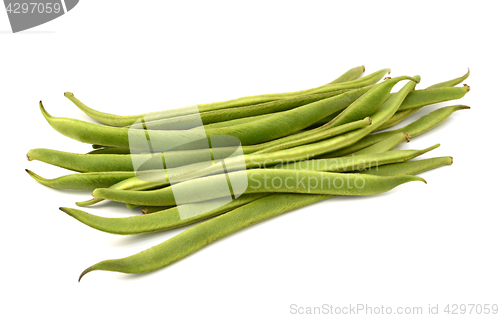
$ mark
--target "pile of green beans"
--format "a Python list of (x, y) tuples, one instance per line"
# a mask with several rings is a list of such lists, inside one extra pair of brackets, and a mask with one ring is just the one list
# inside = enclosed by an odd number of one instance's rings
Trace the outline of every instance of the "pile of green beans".
[[(123, 235), (135, 235), (167, 230), (195, 224), (179, 235), (137, 254), (121, 259), (105, 260), (87, 268), (79, 277), (96, 270), (130, 273), (145, 273), (164, 267), (187, 256), (219, 239), (246, 227), (289, 211), (340, 195), (358, 196), (379, 194), (410, 181), (426, 181), (416, 175), (425, 171), (452, 164), (451, 156), (414, 160), (436, 148), (439, 144), (420, 150), (392, 150), (397, 146), (436, 127), (457, 110), (468, 109), (465, 105), (446, 106), (439, 108), (401, 128), (388, 130), (426, 106), (462, 98), (471, 88), (467, 85), (455, 87), (469, 77), (469, 70), (465, 75), (418, 90), (419, 76), (384, 77), (391, 71), (387, 68), (362, 77), (365, 67), (359, 66), (347, 71), (336, 79), (319, 87), (293, 92), (259, 95), (161, 112), (124, 116), (101, 112), (87, 106), (68, 91), (63, 95), (99, 124), (68, 118), (54, 117), (48, 113), (40, 101), (41, 114), (57, 132), (83, 143), (91, 144), (94, 149), (84, 155), (43, 148), (32, 149), (27, 153), (28, 160), (36, 160), (77, 172), (49, 180), (27, 169), (28, 174), (40, 183), (50, 188), (91, 191), (93, 198), (76, 204), (84, 208), (106, 200), (123, 203), (131, 211), (141, 210), (142, 214), (118, 218), (101, 217), (78, 209), (61, 207), (62, 211), (86, 225), (104, 232)], [(235, 147), (213, 145), (210, 136), (231, 136), (239, 141), (241, 153), (233, 156)], [(236, 179), (249, 181), (245, 188), (238, 192), (231, 182)], [(158, 156), (164, 161), (168, 156), (168, 167), (159, 168), (153, 158)], [(393, 93), (395, 85), (404, 81), (402, 88)], [(168, 140), (180, 141), (178, 146), (169, 145)], [(140, 174), (133, 164), (141, 161)], [(210, 140), (208, 147), (198, 140)], [(146, 134), (148, 143), (140, 143)], [(182, 211), (195, 211), (188, 216)]]

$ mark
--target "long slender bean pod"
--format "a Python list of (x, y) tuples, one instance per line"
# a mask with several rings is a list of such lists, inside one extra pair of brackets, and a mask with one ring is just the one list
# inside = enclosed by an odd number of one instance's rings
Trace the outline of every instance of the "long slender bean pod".
[(338, 157), (347, 155), (367, 147), (393, 134), (404, 132), (408, 134), (411, 139), (437, 126), (445, 120), (456, 111), (463, 109), (469, 109), (469, 106), (461, 105), (456, 105), (454, 106), (448, 106), (440, 108), (422, 117), (408, 125), (402, 128), (385, 132), (368, 135), (355, 144), (349, 146), (339, 150), (327, 153), (327, 157)]
[(26, 172), (32, 177), (40, 183), (48, 187), (56, 189), (90, 190), (93, 190), (97, 188), (109, 187), (121, 181), (135, 176), (135, 172), (131, 171), (116, 171), (96, 172), (73, 174), (67, 175), (52, 179), (46, 179), (27, 169)]
[(447, 81), (438, 83), (427, 87), (427, 89), (431, 89), (443, 87), (452, 87), (459, 84), (465, 80), (466, 79), (467, 79), (470, 73), (470, 70), (468, 69), (467, 73), (464, 75), (455, 79), (454, 79)]
[(379, 153), (391, 150), (402, 142), (407, 141), (405, 142), (410, 142), (410, 138), (405, 132), (401, 132), (390, 136), (368, 147), (355, 152), (352, 154), (355, 155), (368, 154)]
[[(227, 101), (204, 104), (197, 105), (199, 112), (204, 112), (223, 109), (259, 104), (282, 99), (289, 99), (305, 95), (326, 93), (340, 90), (357, 88), (373, 84), (379, 81), (386, 73), (391, 71), (388, 69), (384, 69), (353, 81), (346, 82), (321, 86), (316, 88), (296, 92), (272, 94), (268, 94), (244, 97)], [(85, 105), (80, 101), (74, 97), (74, 94), (68, 92), (64, 95), (71, 100), (78, 107), (90, 117), (102, 123), (112, 126), (116, 126), (121, 127), (131, 125), (147, 114), (126, 116), (122, 116), (99, 112)], [(178, 117), (190, 114), (185, 112), (185, 107), (167, 112), (159, 112), (150, 117), (151, 120), (166, 118)]]
[[(361, 195), (382, 193), (401, 183), (419, 180), (419, 179), (403, 177), (389, 180), (378, 179), (368, 176), (360, 182), (364, 185), (361, 190), (354, 185), (357, 177), (350, 174), (297, 170), (292, 171), (276, 169), (251, 169), (253, 170), (231, 172), (227, 174), (231, 180), (237, 180), (248, 179), (248, 186), (244, 193), (267, 193), (271, 192), (292, 193), (305, 193), (339, 195)], [(210, 200), (227, 196), (227, 183), (222, 187), (221, 178), (226, 179), (226, 175), (215, 175), (189, 180), (161, 189), (149, 191), (128, 191), (100, 188), (93, 191), (93, 197), (137, 205), (160, 206), (178, 205)], [(173, 193), (183, 193), (182, 200)], [(271, 183), (267, 180), (277, 180), (278, 182)], [(324, 186), (325, 181), (328, 187)], [(313, 186), (310, 182), (315, 182)]]
[(351, 122), (338, 126), (328, 129), (322, 130), (304, 137), (282, 143), (273, 147), (266, 148), (255, 153), (268, 153), (295, 147), (320, 141), (351, 131), (369, 126), (371, 124), (371, 120), (368, 116), (364, 119)]
[(421, 107), (413, 108), (401, 111), (396, 112), (390, 119), (381, 126), (380, 126), (378, 130), (382, 130), (396, 125), (397, 124), (410, 116), (422, 108), (423, 106)]
[(83, 223), (98, 230), (114, 234), (126, 235), (147, 233), (161, 231), (181, 227), (207, 219), (224, 213), (271, 194), (265, 193), (255, 194), (245, 194), (225, 204), (227, 198), (216, 199), (209, 202), (200, 202), (184, 205), (183, 209), (189, 208), (191, 210), (202, 209), (211, 206), (219, 206), (207, 212), (198, 214), (190, 217), (182, 218), (179, 212), (179, 207), (175, 206), (164, 210), (153, 213), (143, 215), (121, 218), (109, 218), (97, 216), (77, 209), (67, 208), (61, 208), (61, 210)]
[[(147, 130), (148, 135), (147, 139), (155, 141), (155, 151), (170, 150), (174, 141), (184, 145), (197, 140), (205, 140), (206, 135), (230, 135), (239, 139), (242, 145), (256, 144), (282, 137), (301, 130), (313, 124), (322, 118), (346, 107), (360, 96), (358, 89), (276, 114), (270, 117), (259, 120), (255, 122), (214, 129), (207, 129), (194, 131), (176, 130), (172, 131), (152, 130)], [(55, 130), (68, 137), (86, 143), (123, 148), (128, 148), (131, 144), (143, 150), (150, 150), (150, 145), (145, 142), (146, 138), (143, 130), (104, 126), (74, 119), (53, 117), (48, 114), (40, 101), (40, 108), (45, 118)]]
[(326, 85), (343, 83), (355, 80), (359, 78), (365, 71), (365, 67), (363, 65), (361, 66), (355, 67), (347, 71), (336, 79)]
[[(399, 108), (398, 112), (430, 105), (437, 103), (453, 100), (459, 99), (461, 98), (470, 91), (470, 87), (466, 85), (463, 87), (445, 87), (430, 89), (417, 90), (410, 92)], [(332, 115), (319, 121), (316, 125), (320, 125), (332, 120), (337, 115)]]

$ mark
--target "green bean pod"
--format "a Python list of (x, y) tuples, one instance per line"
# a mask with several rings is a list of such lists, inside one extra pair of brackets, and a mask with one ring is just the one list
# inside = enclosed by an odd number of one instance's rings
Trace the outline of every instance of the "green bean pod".
[(32, 177), (40, 183), (48, 187), (56, 189), (88, 190), (93, 190), (97, 188), (103, 188), (112, 186), (112, 185), (124, 180), (135, 176), (134, 171), (117, 171), (95, 172), (83, 173), (67, 175), (52, 179), (46, 179), (27, 169), (26, 172)]
[(393, 176), (407, 174), (412, 174), (410, 175), (418, 174), (422, 172), (437, 168), (446, 165), (451, 165), (453, 162), (453, 158), (448, 156), (446, 157), (438, 157), (434, 158), (411, 161), (401, 163), (397, 163), (385, 166), (382, 166), (375, 170), (368, 170), (362, 171), (359, 173), (366, 174), (384, 176)]
[(367, 92), (351, 104), (327, 124), (328, 125), (337, 126), (364, 118), (373, 114), (390, 96), (392, 88), (400, 81), (406, 79), (414, 79), (407, 77), (397, 77), (395, 78), (389, 79), (380, 84), (373, 87)]
[[(461, 98), (470, 91), (470, 87), (466, 85), (467, 86), (461, 87), (446, 87), (431, 89), (415, 90), (409, 93), (403, 102), (397, 112), (405, 111), (410, 109), (419, 108), (437, 103), (453, 100), (459, 99)], [(332, 115), (319, 121), (316, 125), (320, 124), (324, 124), (334, 119), (336, 115)]]
[[(200, 113), (217, 110), (259, 104), (277, 100), (290, 99), (306, 95), (327, 93), (342, 90), (359, 88), (377, 83), (386, 73), (390, 72), (390, 69), (383, 69), (364, 77), (351, 81), (326, 85), (311, 89), (296, 92), (273, 94), (268, 94), (244, 97), (227, 101), (196, 105)], [(90, 117), (100, 122), (109, 125), (122, 127), (132, 125), (147, 114), (127, 116), (122, 116), (104, 113), (91, 109), (75, 98), (72, 93), (67, 92), (65, 95)], [(182, 108), (171, 111), (167, 113), (163, 112), (159, 112), (154, 114), (149, 114), (150, 120), (155, 120), (165, 118), (181, 117), (188, 114)]]
[(466, 85), (462, 87), (443, 87), (431, 89), (417, 90), (409, 94), (406, 99), (398, 110), (399, 111), (420, 107), (441, 102), (460, 99), (464, 96), (470, 91), (470, 87)]
[(45, 110), (40, 101), (40, 108), (42, 113), (51, 126), (57, 131), (66, 136), (81, 142), (128, 149), (130, 144), (141, 148), (137, 150), (150, 150), (150, 145), (145, 142), (146, 138), (145, 133), (147, 132), (149, 140), (153, 140), (155, 144), (155, 151), (171, 150), (173, 141), (179, 142), (184, 145), (194, 141), (205, 140), (206, 135), (229, 135), (238, 138), (242, 145), (256, 144), (279, 138), (301, 130), (313, 124), (322, 118), (346, 107), (363, 94), (358, 90), (354, 90), (286, 111), (277, 113), (273, 116), (262, 119), (255, 122), (220, 128), (191, 131), (178, 130), (170, 131), (129, 129), (99, 125), (74, 119), (52, 117)]
[(293, 140), (287, 142), (283, 142), (275, 146), (271, 147), (255, 152), (256, 153), (268, 153), (295, 147), (320, 141), (336, 136), (340, 135), (344, 133), (363, 128), (371, 125), (371, 120), (368, 116), (364, 119), (350, 122), (328, 129), (321, 130), (304, 137), (305, 133), (300, 134)]
[[(205, 128), (218, 128), (225, 127), (265, 118), (278, 112), (285, 111), (341, 94), (348, 92), (350, 90), (338, 90), (338, 91), (302, 96), (290, 99), (279, 100), (258, 104), (218, 110), (204, 112), (198, 113)], [(199, 119), (192, 116), (181, 116), (183, 117), (166, 118), (147, 121), (147, 129), (154, 129), (152, 130), (164, 129), (169, 130), (194, 128), (199, 125)], [(367, 91), (371, 85), (357, 89)], [(132, 125), (131, 128), (142, 128), (142, 126), (136, 126)]]
[(195, 223), (202, 220), (219, 215), (271, 194), (263, 193), (256, 194), (245, 194), (225, 204), (227, 198), (216, 199), (209, 203), (205, 202), (201, 202), (189, 204), (189, 209), (202, 209), (209, 204), (222, 205), (205, 213), (186, 218), (181, 218), (178, 207), (176, 206), (153, 213), (143, 215), (120, 218), (109, 218), (97, 216), (77, 209), (67, 208), (59, 208), (63, 211), (83, 223), (98, 230), (114, 234), (126, 235), (147, 233), (161, 231), (180, 227)]
[(431, 89), (445, 87), (452, 87), (459, 84), (465, 80), (466, 79), (467, 79), (470, 73), (470, 70), (468, 69), (467, 73), (464, 75), (455, 79), (435, 84), (428, 87), (427, 88), (427, 89)]
[[(437, 144), (422, 150), (402, 150), (388, 151), (390, 150), (381, 151), (380, 146), (377, 148), (374, 147), (368, 150), (364, 153), (356, 154), (351, 156), (325, 159), (313, 159), (296, 162), (275, 167), (275, 169), (300, 170), (331, 172), (354, 172), (365, 169), (377, 169), (381, 166), (396, 163), (403, 162), (409, 160), (426, 153), (439, 147), (441, 145)], [(391, 137), (384, 141), (385, 147), (392, 142)]]
[(368, 147), (355, 152), (351, 155), (371, 154), (385, 152), (391, 150), (402, 142), (407, 141), (405, 142), (410, 142), (410, 138), (405, 132), (401, 132), (390, 136)]
[(365, 67), (363, 65), (361, 66), (355, 67), (347, 71), (336, 79), (326, 85), (343, 83), (355, 80), (359, 78), (365, 71)]
[(408, 134), (410, 138), (415, 137), (435, 127), (441, 123), (457, 110), (466, 109), (470, 109), (470, 106), (460, 105), (456, 105), (454, 106), (448, 106), (437, 109), (402, 128), (385, 132), (369, 135), (357, 142), (357, 143), (336, 151), (330, 152), (326, 155), (329, 157), (338, 157), (345, 156), (367, 147), (396, 133), (404, 132)]
[[(226, 175), (216, 175), (185, 181), (162, 189), (147, 191), (129, 191), (100, 188), (93, 191), (93, 197), (137, 205), (158, 206), (170, 206), (205, 201), (220, 198), (227, 195), (227, 184), (221, 189), (221, 178), (225, 179), (230, 176), (231, 180), (241, 180), (241, 178), (248, 178), (248, 186), (244, 193), (264, 193), (273, 192), (325, 194), (336, 195), (367, 195), (380, 193), (388, 190), (402, 183), (411, 181), (424, 180), (414, 177), (403, 176), (393, 179), (379, 179), (368, 176), (360, 182), (364, 185), (361, 190), (353, 184), (357, 181), (356, 176), (340, 173), (326, 173), (315, 171), (304, 171), (300, 170), (292, 171), (276, 169), (257, 169), (253, 170), (231, 172)], [(176, 200), (174, 193), (174, 186), (177, 193), (182, 192), (185, 201)], [(268, 184), (267, 179), (281, 181), (274, 184)], [(321, 180), (322, 187), (318, 187), (318, 180)], [(315, 187), (311, 186), (310, 181), (315, 181)], [(328, 187), (323, 187), (324, 182), (328, 183)]]
[(390, 119), (381, 126), (380, 126), (378, 130), (382, 130), (393, 126), (397, 124), (410, 116), (422, 108), (423, 106), (422, 107), (412, 108), (405, 110), (396, 112)]

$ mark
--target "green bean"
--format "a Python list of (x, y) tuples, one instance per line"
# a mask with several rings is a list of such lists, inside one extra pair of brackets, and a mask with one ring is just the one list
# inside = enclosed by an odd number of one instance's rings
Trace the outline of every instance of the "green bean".
[(39, 148), (30, 150), (27, 155), (29, 161), (37, 160), (71, 170), (79, 172), (96, 172), (119, 171), (134, 171), (133, 165), (129, 155), (112, 155), (106, 154), (86, 155), (70, 153), (48, 149)]
[(63, 95), (71, 101), (86, 114), (93, 119), (105, 124), (113, 126), (126, 126), (132, 124), (143, 115), (122, 116), (101, 112), (88, 107), (75, 97), (73, 93), (69, 92), (65, 92)]
[[(242, 124), (249, 123), (274, 116), (280, 112), (275, 112), (277, 113), (272, 113), (264, 114), (253, 116), (244, 117), (231, 120), (225, 121), (216, 122), (204, 125), (204, 129), (209, 129), (224, 128)], [(147, 128), (149, 129), (150, 124), (148, 121)]]
[(389, 79), (382, 83), (371, 88), (369, 91), (352, 103), (343, 111), (326, 125), (336, 126), (362, 119), (373, 114), (390, 96), (392, 88), (400, 81), (404, 79), (410, 79), (407, 77), (399, 77), (395, 78)]
[(199, 112), (203, 112), (216, 109), (222, 109), (250, 105), (281, 99), (288, 99), (311, 94), (316, 94), (346, 89), (353, 89), (377, 83), (386, 73), (390, 72), (390, 69), (383, 69), (358, 79), (348, 82), (323, 86), (316, 88), (289, 93), (267, 94), (240, 98), (224, 102), (220, 102), (198, 105)]
[(268, 153), (295, 147), (302, 145), (311, 143), (323, 140), (336, 136), (371, 125), (371, 120), (368, 116), (364, 119), (347, 123), (328, 129), (322, 130), (308, 136), (282, 143), (273, 147), (266, 148), (255, 153)]
[(56, 189), (90, 190), (94, 190), (96, 188), (108, 187), (121, 181), (135, 176), (134, 171), (115, 171), (97, 172), (83, 173), (67, 175), (52, 179), (46, 179), (27, 169), (26, 172), (32, 177), (40, 183), (48, 187)]
[(333, 81), (327, 84), (327, 85), (343, 83), (355, 80), (361, 76), (365, 71), (365, 67), (363, 66), (359, 66), (353, 68), (349, 70)]
[(379, 131), (393, 126), (397, 124), (410, 116), (422, 108), (423, 106), (422, 107), (412, 108), (405, 110), (396, 112), (390, 119), (381, 126), (379, 127)]
[(466, 85), (462, 87), (445, 87), (430, 89), (429, 88), (422, 90), (415, 91), (409, 95), (405, 101), (397, 111), (401, 111), (409, 109), (447, 101), (459, 99), (466, 95), (470, 90), (469, 86)]
[[(462, 98), (466, 94), (470, 91), (470, 86), (465, 86), (463, 87), (446, 87), (431, 89), (417, 90), (410, 92), (399, 108), (398, 112), (416, 108), (420, 108), (423, 106), (427, 106), (433, 104)], [(315, 124), (318, 125), (323, 124), (334, 119), (336, 115), (331, 115), (319, 121)]]
[(397, 133), (386, 138), (366, 148), (357, 151), (353, 153), (353, 155), (368, 154), (379, 153), (391, 150), (403, 141), (410, 142), (410, 137), (404, 132), (400, 132), (402, 133)]
[[(207, 135), (230, 135), (238, 138), (242, 145), (256, 144), (282, 137), (301, 130), (313, 124), (322, 118), (346, 107), (363, 93), (359, 90), (353, 90), (345, 93), (279, 113), (272, 117), (259, 120), (255, 122), (242, 124), (234, 126), (193, 132), (187, 131), (172, 131), (148, 130), (148, 140), (155, 140), (156, 151), (168, 150), (172, 147), (168, 142), (173, 140), (180, 141), (185, 144), (195, 140), (204, 140)], [(144, 132), (140, 130), (104, 126), (73, 119), (52, 117), (45, 110), (41, 102), (40, 104), (42, 113), (51, 126), (57, 131), (66, 136), (81, 142), (123, 148), (128, 148), (130, 144), (144, 147), (144, 150), (149, 150), (149, 144), (141, 141), (145, 140)]]
[[(401, 150), (389, 151), (390, 149), (381, 151), (380, 147), (369, 147), (366, 152), (346, 157), (323, 159), (312, 159), (283, 165), (274, 167), (277, 169), (302, 170), (330, 172), (351, 172), (366, 169), (370, 169), (374, 167), (378, 169), (379, 166), (402, 162), (412, 159), (439, 147), (439, 143), (435, 145), (422, 150)], [(392, 142), (389, 138), (382, 142), (386, 146)]]
[[(275, 113), (288, 110), (314, 102), (345, 93), (350, 90), (338, 90), (338, 91), (302, 96), (291, 99), (278, 100), (259, 104), (204, 112), (195, 115), (170, 118), (166, 118), (154, 120), (147, 120), (147, 129), (187, 129), (196, 127), (200, 125), (199, 120), (200, 117), (205, 128), (217, 128), (230, 126), (243, 123), (257, 119), (264, 118)], [(142, 128), (142, 125), (132, 125), (131, 128)], [(372, 86), (366, 86), (367, 89)]]
[(259, 193), (257, 194), (245, 194), (225, 204), (229, 199), (225, 198), (217, 199), (210, 202), (201, 202), (184, 205), (184, 209), (188, 208), (194, 210), (199, 209), (203, 209), (209, 206), (215, 206), (217, 207), (208, 212), (184, 218), (181, 218), (178, 205), (167, 209), (153, 213), (137, 216), (121, 218), (112, 218), (100, 217), (77, 209), (65, 208), (60, 209), (81, 222), (98, 230), (114, 234), (126, 235), (147, 233), (161, 231), (180, 227), (195, 223), (205, 219), (219, 215), (271, 194)]
[[(342, 195), (352, 195), (375, 194), (383, 192), (403, 182), (422, 180), (414, 177), (408, 178), (402, 176), (400, 179), (388, 180), (381, 180), (368, 176), (362, 180), (364, 185), (362, 191), (354, 185), (354, 178), (351, 174), (335, 173), (326, 173), (314, 171), (292, 171), (276, 169), (257, 169), (253, 170), (231, 172), (226, 175), (216, 175), (189, 180), (162, 189), (147, 191), (127, 191), (104, 188), (100, 188), (93, 191), (93, 197), (138, 205), (159, 206), (178, 205), (216, 199), (227, 195), (227, 183), (224, 188), (220, 188), (221, 178), (229, 177), (232, 179), (241, 180), (248, 177), (249, 186), (245, 189), (245, 194), (252, 193), (261, 193), (276, 192)], [(176, 200), (173, 188), (190, 196), (183, 201)], [(268, 185), (267, 179), (281, 181), (277, 184)], [(309, 182), (312, 180), (316, 181), (314, 189), (309, 183), (304, 183), (304, 179)], [(322, 186), (326, 180), (328, 188)], [(318, 187), (318, 180), (321, 180), (321, 187)], [(348, 182), (352, 188), (347, 187)], [(340, 182), (341, 186), (335, 186)], [(287, 180), (292, 180), (290, 184)]]
[(461, 105), (456, 105), (454, 106), (448, 106), (440, 108), (422, 117), (410, 124), (402, 128), (385, 132), (369, 135), (358, 141), (357, 143), (336, 151), (330, 152), (326, 155), (329, 157), (338, 157), (347, 155), (367, 147), (393, 134), (404, 132), (408, 134), (410, 138), (415, 137), (435, 127), (441, 123), (453, 113), (458, 110), (471, 108), (469, 106)]
[[(169, 184), (168, 180), (166, 183), (154, 182), (148, 182), (141, 179), (137, 177), (134, 172), (134, 176), (116, 183), (108, 187), (109, 189), (124, 190), (137, 190), (135, 191), (152, 190), (157, 189)], [(85, 201), (76, 202), (76, 205), (82, 207), (93, 205), (100, 202), (104, 201), (104, 199), (97, 198), (93, 198)], [(149, 171), (142, 171), (142, 176), (147, 180), (151, 179), (152, 176), (156, 176), (159, 172), (155, 170)], [(150, 177), (146, 177), (147, 174)]]
[(437, 168), (446, 165), (450, 165), (454, 162), (452, 157), (438, 157), (434, 158), (412, 161), (408, 161), (403, 163), (397, 163), (385, 166), (380, 167), (376, 170), (366, 170), (359, 173), (365, 174), (385, 176), (393, 176), (407, 174), (412, 174), (410, 175), (418, 174), (422, 172)]
[(431, 89), (443, 87), (451, 87), (459, 84), (465, 80), (466, 79), (467, 79), (470, 73), (470, 72), (469, 68), (467, 72), (464, 76), (458, 78), (443, 82), (432, 85), (428, 87), (427, 88), (427, 89)]
[(134, 255), (122, 259), (108, 260), (97, 263), (83, 271), (79, 278), (79, 282), (83, 276), (91, 271), (98, 270), (114, 271), (126, 273), (146, 273), (164, 267), (189, 255), (209, 244), (223, 237), (254, 224), (295, 209), (333, 197), (329, 195), (280, 194), (271, 195), (254, 201), (212, 219), (196, 225), (188, 229), (176, 236), (158, 245)]
[[(356, 80), (342, 83), (326, 85), (315, 88), (296, 92), (273, 94), (268, 94), (244, 97), (227, 101), (197, 105), (198, 109), (200, 113), (210, 111), (245, 106), (258, 104), (283, 99), (290, 99), (306, 95), (318, 94), (348, 89), (358, 88), (377, 83), (386, 73), (390, 72), (390, 69), (383, 69), (381, 70)], [(66, 97), (70, 98), (75, 104), (78, 107), (93, 119), (105, 124), (113, 126), (128, 126), (133, 124), (147, 114), (128, 116), (121, 116), (104, 113), (91, 109), (76, 99), (72, 93), (65, 93)], [(190, 113), (191, 109), (180, 108), (167, 113), (163, 112), (148, 114), (149, 119), (152, 120), (184, 116)]]

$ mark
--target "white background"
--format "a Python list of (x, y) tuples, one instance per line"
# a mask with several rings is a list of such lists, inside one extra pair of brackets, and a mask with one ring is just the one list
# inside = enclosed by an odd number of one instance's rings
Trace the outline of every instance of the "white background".
[[(500, 303), (498, 185), (497, 159), (498, 91), (498, 12), (494, 2), (469, 1), (273, 2), (237, 2), (123, 1), (81, 1), (71, 12), (42, 26), (12, 35), (5, 11), (0, 10), (0, 103), (3, 113), (1, 252), (2, 292), (0, 311), (13, 316), (103, 316), (144, 317), (161, 316), (276, 317), (299, 316), (290, 314), (290, 305), (307, 306), (365, 304), (372, 306), (426, 306), (438, 304), (441, 311), (446, 304)], [(323, 85), (353, 66), (365, 65), (368, 73), (390, 66), (393, 75), (422, 75), (420, 88), (463, 75), (469, 66), (471, 92), (460, 101), (442, 105), (465, 104), (473, 108), (455, 113), (443, 125), (399, 148), (420, 149), (440, 142), (442, 146), (424, 157), (452, 155), (455, 164), (422, 174), (429, 184), (413, 182), (382, 195), (360, 198), (337, 198), (294, 211), (227, 237), (168, 267), (149, 274), (137, 275), (93, 271), (77, 284), (80, 271), (101, 260), (128, 256), (168, 239), (185, 229), (138, 236), (117, 236), (90, 229), (57, 209), (61, 206), (75, 207), (74, 202), (90, 198), (90, 192), (58, 191), (40, 185), (23, 171), (27, 168), (47, 178), (69, 173), (59, 168), (26, 160), (25, 154), (32, 148), (49, 148), (85, 154), (91, 148), (56, 133), (37, 110), (40, 99), (52, 115), (91, 120), (62, 95), (69, 90), (91, 107), (117, 114), (134, 114), (264, 93), (291, 91)], [(107, 203), (84, 210), (111, 218), (138, 214), (119, 204)], [(441, 105), (425, 107), (411, 118), (416, 119)]]

